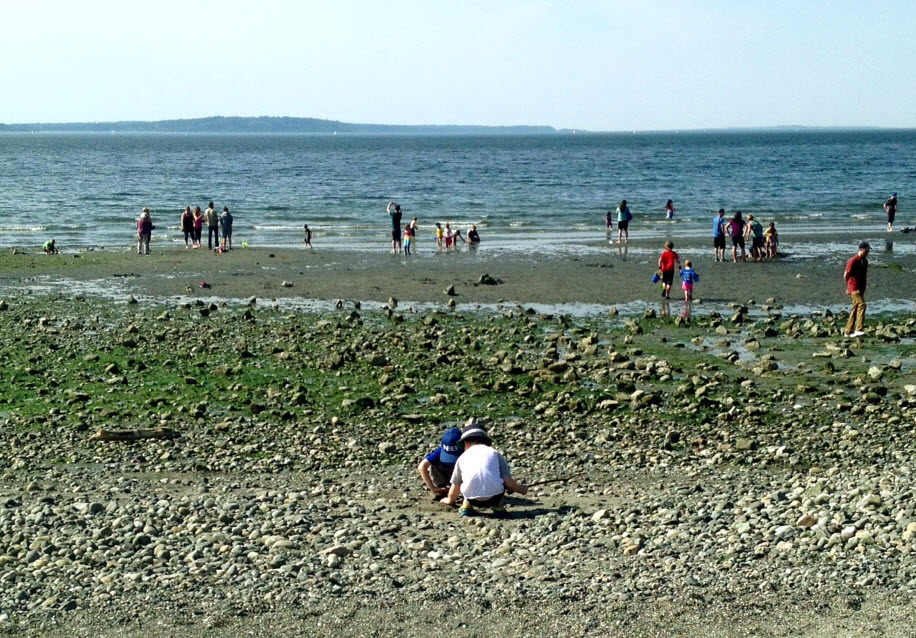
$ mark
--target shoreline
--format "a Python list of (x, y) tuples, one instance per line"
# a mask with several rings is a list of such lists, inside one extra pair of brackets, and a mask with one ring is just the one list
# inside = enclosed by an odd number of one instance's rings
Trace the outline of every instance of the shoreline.
[[(94, 289), (112, 298), (135, 296), (166, 301), (183, 298), (337, 300), (384, 303), (390, 298), (421, 304), (448, 304), (451, 299), (461, 308), (472, 308), (476, 304), (594, 304), (604, 306), (660, 302), (657, 286), (650, 283), (661, 247), (655, 240), (634, 240), (626, 247), (611, 246), (597, 247), (594, 253), (576, 255), (557, 252), (505, 254), (483, 248), (443, 253), (425, 249), (412, 256), (366, 251), (247, 248), (221, 254), (180, 249), (155, 250), (151, 256), (139, 256), (131, 251), (91, 250), (53, 255), (0, 253), (0, 295), (33, 291), (68, 292), (68, 282), (79, 282), (84, 294)], [(714, 263), (708, 241), (686, 241), (675, 244), (683, 262), (690, 258), (702, 279), (695, 290), (696, 308), (701, 310), (704, 304), (747, 304), (749, 300), (780, 305), (835, 308), (848, 304), (841, 276), (846, 261), (855, 251), (851, 241), (846, 254), (838, 252), (845, 244), (812, 243), (813, 250), (764, 263)], [(916, 299), (916, 253), (897, 246), (889, 253), (876, 244), (870, 257), (869, 284), (866, 299), (870, 302)], [(672, 306), (684, 300), (678, 285), (672, 289)], [(496, 286), (478, 283), (484, 273), (500, 282)], [(448, 286), (455, 286), (455, 295), (445, 294)]]

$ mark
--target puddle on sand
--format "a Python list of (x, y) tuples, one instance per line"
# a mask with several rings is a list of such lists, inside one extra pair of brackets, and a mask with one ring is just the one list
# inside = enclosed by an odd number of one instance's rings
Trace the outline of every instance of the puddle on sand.
[[(512, 311), (529, 311), (535, 314), (564, 315), (576, 318), (593, 317), (607, 315), (609, 308), (614, 305), (621, 318), (642, 317), (648, 309), (654, 310), (658, 316), (663, 314), (663, 305), (657, 301), (638, 300), (624, 303), (559, 303), (553, 304), (508, 302), (500, 303), (458, 303), (454, 312), (477, 312), (485, 314), (500, 314)], [(0, 294), (17, 296), (25, 294), (78, 296), (93, 296), (119, 303), (126, 303), (128, 296), (132, 294), (129, 281), (122, 277), (90, 280), (73, 280), (64, 278), (36, 277), (14, 285), (0, 285)], [(280, 309), (313, 312), (332, 312), (336, 310), (336, 301), (295, 297), (258, 297), (258, 305)], [(761, 304), (748, 306), (748, 315), (753, 318), (772, 316), (787, 318), (794, 315), (806, 317), (829, 310), (835, 314), (848, 310), (848, 304), (837, 304), (821, 306), (795, 304), (774, 307), (777, 314), (768, 315)], [(187, 295), (154, 296), (132, 293), (139, 303), (154, 305), (201, 302), (240, 306), (249, 304), (247, 298)], [(911, 299), (868, 300), (869, 314), (915, 312), (916, 304)], [(731, 305), (723, 303), (704, 303), (701, 298), (692, 304), (691, 315), (704, 316), (715, 312), (723, 316), (729, 316), (735, 312)], [(448, 310), (447, 306), (440, 302), (422, 302), (400, 301), (398, 311), (419, 313)], [(359, 301), (361, 309), (380, 312), (387, 307), (387, 303), (375, 301)], [(668, 304), (670, 316), (683, 315), (684, 301), (673, 301)], [(356, 300), (345, 300), (343, 310), (353, 310)]]

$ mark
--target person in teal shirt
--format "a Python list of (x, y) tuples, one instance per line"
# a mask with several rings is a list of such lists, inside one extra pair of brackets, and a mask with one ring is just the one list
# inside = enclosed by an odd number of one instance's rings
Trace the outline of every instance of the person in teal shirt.
[(751, 241), (751, 255), (754, 262), (762, 261), (764, 257), (764, 241), (763, 228), (759, 221), (755, 220), (754, 215), (748, 215), (747, 233), (748, 237)]
[(632, 215), (629, 210), (626, 200), (622, 200), (616, 211), (617, 216), (618, 238), (618, 244), (620, 244), (622, 239), (626, 243), (628, 243), (628, 225), (632, 217)]

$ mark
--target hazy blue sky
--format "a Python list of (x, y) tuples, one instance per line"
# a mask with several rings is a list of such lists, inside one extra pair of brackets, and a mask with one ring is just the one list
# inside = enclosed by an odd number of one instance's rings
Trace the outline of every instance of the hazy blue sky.
[(598, 130), (616, 130), (795, 124), (916, 126), (916, 4), (911, 0), (864, 1), (742, 0), (675, 1), (521, 0), (211, 1), (10, 0), (3, 5), (0, 26), (0, 54), (3, 60), (0, 123), (187, 118), (211, 115), (293, 115), (376, 123), (539, 124)]

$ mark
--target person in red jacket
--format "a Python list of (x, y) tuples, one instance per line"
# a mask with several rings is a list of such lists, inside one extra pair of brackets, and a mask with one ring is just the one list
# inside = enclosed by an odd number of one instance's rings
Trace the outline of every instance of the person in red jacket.
[(679, 256), (673, 249), (673, 244), (670, 240), (665, 243), (665, 249), (658, 259), (658, 267), (663, 284), (663, 289), (662, 296), (665, 298), (670, 298), (670, 291), (674, 276), (675, 265), (680, 266)]
[(846, 283), (847, 293), (852, 299), (852, 306), (843, 336), (854, 338), (864, 336), (863, 328), (866, 305), (864, 298), (868, 265), (867, 257), (871, 246), (866, 242), (859, 243), (858, 253), (848, 261), (844, 273), (844, 279)]

